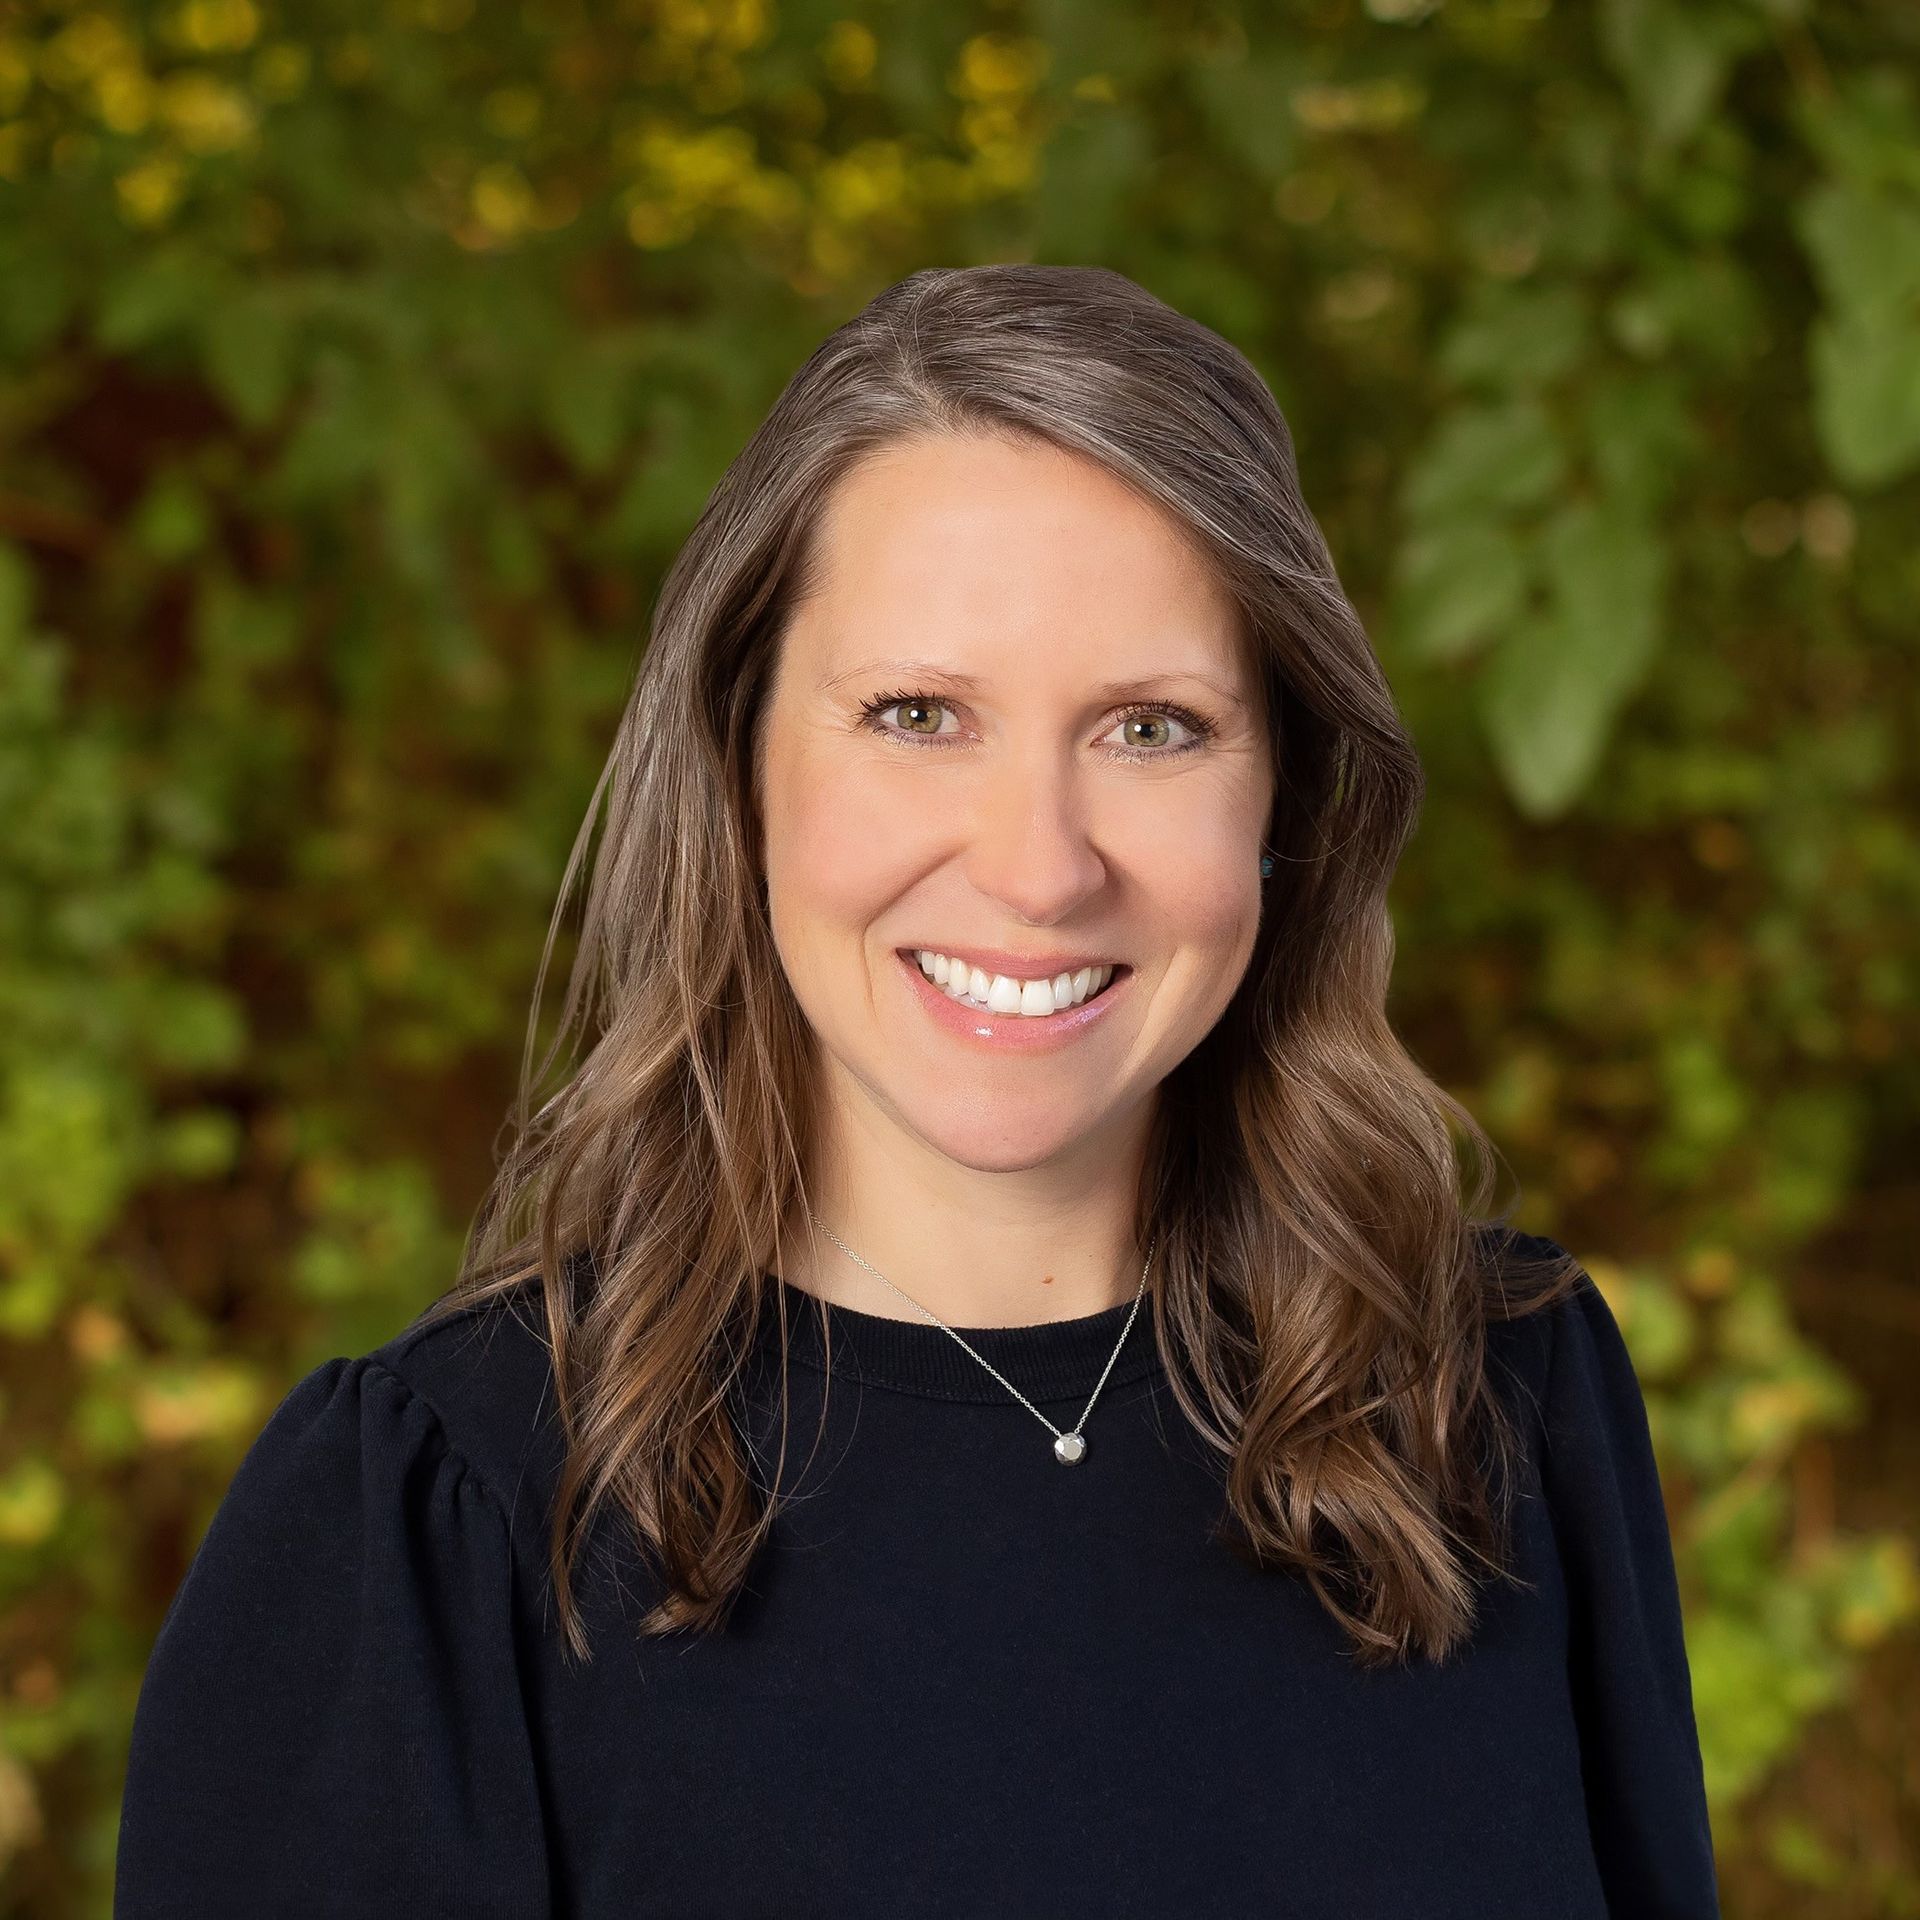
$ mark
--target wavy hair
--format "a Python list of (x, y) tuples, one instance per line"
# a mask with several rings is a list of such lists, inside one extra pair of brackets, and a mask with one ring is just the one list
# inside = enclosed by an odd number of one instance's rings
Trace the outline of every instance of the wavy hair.
[[(1517, 1438), (1487, 1366), (1486, 1322), (1541, 1308), (1580, 1278), (1570, 1259), (1486, 1258), (1496, 1151), (1468, 1111), (1423, 1072), (1392, 1032), (1385, 1011), (1394, 942), (1385, 896), (1425, 790), (1417, 753), (1300, 488), (1289, 426), (1242, 353), (1118, 273), (1097, 267), (1000, 264), (918, 271), (881, 293), (816, 348), (720, 480), (662, 583), (644, 656), (564, 875), (537, 977), (512, 1125), (454, 1283), (419, 1323), (525, 1288), (543, 1306), (564, 1455), (546, 1542), (559, 1619), (573, 1653), (592, 1657), (572, 1585), (574, 1560), (603, 1506), (627, 1516), (658, 1588), (640, 1632), (722, 1628), (775, 1513), (727, 1404), (777, 1269), (781, 1231), (807, 1199), (815, 1038), (785, 980), (770, 930), (761, 865), (757, 731), (786, 622), (816, 581), (822, 504), (857, 461), (911, 436), (1000, 435), (1095, 460), (1169, 514), (1207, 555), (1235, 604), (1264, 697), (1277, 775), (1268, 846), (1277, 863), (1247, 973), (1214, 1029), (1161, 1084), (1136, 1203), (1136, 1244), (1154, 1246), (1153, 1334), (1182, 1409), (1220, 1459), (1225, 1499), (1216, 1536), (1253, 1565), (1296, 1570), (1343, 1626), (1361, 1665), (1446, 1657), (1470, 1636), (1480, 1575), (1506, 1573), (1509, 1468)], [(534, 1069), (540, 999), (559, 926), (586, 867), (583, 919), (557, 1033)], [(535, 1110), (535, 1091), (563, 1058), (563, 1078)]]

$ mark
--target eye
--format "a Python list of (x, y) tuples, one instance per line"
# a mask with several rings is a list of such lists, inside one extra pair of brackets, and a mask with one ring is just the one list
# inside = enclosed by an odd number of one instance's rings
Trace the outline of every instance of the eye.
[[(1207, 745), (1218, 733), (1215, 724), (1193, 710), (1172, 702), (1138, 703), (1123, 710), (1116, 724), (1123, 729), (1145, 729), (1145, 742), (1130, 738), (1113, 749), (1114, 756), (1124, 761), (1141, 762), (1173, 759)], [(860, 709), (860, 724), (881, 737), (899, 744), (950, 747), (958, 742), (958, 729), (943, 730), (941, 723), (953, 710), (936, 697), (905, 689), (878, 694)], [(1170, 741), (1169, 721), (1189, 737)], [(897, 708), (901, 717), (897, 722), (885, 718)]]
[[(1188, 707), (1177, 707), (1173, 701), (1153, 701), (1126, 710), (1119, 717), (1119, 725), (1129, 736), (1125, 745), (1115, 750), (1122, 760), (1172, 760), (1206, 745), (1217, 731), (1212, 721)], [(1170, 745), (1157, 745), (1150, 738), (1143, 747), (1132, 735), (1141, 728), (1160, 728), (1164, 737), (1168, 719), (1189, 736)]]
[[(1182, 707), (1164, 703), (1157, 705), (1139, 705), (1127, 709), (1118, 723), (1127, 736), (1120, 755), (1127, 758), (1169, 758), (1204, 745), (1213, 735), (1213, 727), (1203, 717)], [(1169, 722), (1189, 735), (1188, 739), (1167, 744)], [(1159, 739), (1149, 737), (1143, 744), (1135, 737), (1136, 729), (1160, 729)]]
[[(910, 734), (919, 739), (930, 739), (940, 734), (940, 720), (950, 709), (932, 697), (903, 690), (878, 696), (862, 707), (863, 723), (881, 734)], [(881, 717), (896, 708), (900, 709), (902, 717), (900, 723), (882, 723)]]

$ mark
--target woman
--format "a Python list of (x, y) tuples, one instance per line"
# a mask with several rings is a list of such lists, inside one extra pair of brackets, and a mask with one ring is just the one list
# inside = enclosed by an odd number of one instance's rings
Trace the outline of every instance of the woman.
[(618, 1915), (1713, 1915), (1716, 1889), (1673, 1562), (1640, 1390), (1604, 1299), (1562, 1249), (1483, 1217), (1494, 1155), (1474, 1121), (1409, 1059), (1383, 1016), (1393, 942), (1385, 895), (1423, 791), (1417, 757), (1300, 491), (1286, 422), (1240, 354), (1113, 272), (997, 265), (914, 274), (824, 342), (722, 481), (672, 571), (601, 789), (610, 796), (561, 1030), (588, 1035), (576, 1072), (519, 1125), (454, 1291), (377, 1352), (328, 1361), (292, 1389), (244, 1461), (163, 1627), (140, 1696), (120, 1838), (118, 1914)]

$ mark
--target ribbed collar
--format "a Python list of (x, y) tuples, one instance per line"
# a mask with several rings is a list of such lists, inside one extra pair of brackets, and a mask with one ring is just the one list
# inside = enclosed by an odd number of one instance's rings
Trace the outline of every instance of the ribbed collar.
[[(891, 1389), (947, 1400), (1002, 1404), (1011, 1402), (1006, 1389), (946, 1331), (926, 1320), (893, 1318), (833, 1304), (770, 1273), (760, 1332), (762, 1348), (777, 1361), (780, 1335), (777, 1316), (785, 1310), (788, 1358), (815, 1370)], [(954, 1326), (954, 1330), (1033, 1402), (1085, 1399), (1097, 1386), (1133, 1310), (1132, 1298), (1096, 1314), (1030, 1325), (999, 1327)], [(1143, 1295), (1123, 1347), (1106, 1377), (1105, 1392), (1162, 1368), (1153, 1330), (1153, 1300)]]

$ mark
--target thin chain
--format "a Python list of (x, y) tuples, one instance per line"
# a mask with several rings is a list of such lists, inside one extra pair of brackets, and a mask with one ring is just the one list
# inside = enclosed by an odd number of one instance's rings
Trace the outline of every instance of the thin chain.
[[(851, 1259), (881, 1280), (929, 1320), (955, 1340), (1058, 1438), (1065, 1438), (1064, 1432), (954, 1330), (855, 1252), (815, 1214), (811, 1214), (812, 1222)], [(1079, 1434), (1123, 1347), (1143, 1297), (1151, 1264), (1153, 1245), (1150, 1241), (1139, 1288), (1119, 1339), (1086, 1406), (1071, 1432)]]

